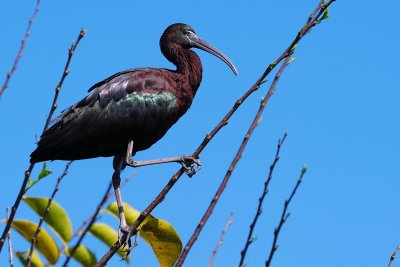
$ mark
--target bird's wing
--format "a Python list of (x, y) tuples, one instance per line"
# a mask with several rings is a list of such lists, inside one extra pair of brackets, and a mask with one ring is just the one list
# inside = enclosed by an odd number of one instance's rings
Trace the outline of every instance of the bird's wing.
[[(42, 136), (37, 149), (31, 156), (33, 161), (38, 161), (52, 159), (75, 159), (102, 156), (107, 156), (116, 144), (130, 138), (142, 138), (147, 134), (151, 135), (164, 123), (168, 129), (172, 124), (168, 121), (173, 120), (176, 109), (176, 97), (172, 92), (164, 90), (174, 81), (165, 79), (160, 70), (141, 69), (133, 71), (126, 71), (118, 75), (114, 75), (102, 82), (86, 97), (66, 110), (58, 117), (54, 123)], [(102, 153), (102, 149), (107, 152)]]
[(97, 88), (98, 88), (107, 83), (113, 79), (121, 75), (126, 74), (132, 72), (138, 71), (141, 69), (130, 69), (116, 73), (101, 81), (95, 84), (91, 87), (88, 89), (88, 93), (89, 92)]

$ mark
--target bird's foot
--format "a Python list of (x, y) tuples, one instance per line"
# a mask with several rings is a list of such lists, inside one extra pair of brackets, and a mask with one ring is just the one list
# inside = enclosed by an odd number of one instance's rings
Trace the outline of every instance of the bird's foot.
[[(202, 165), (199, 160), (191, 156), (182, 156), (181, 160), (181, 164), (185, 170), (186, 174), (190, 177), (192, 177), (197, 172), (201, 169)], [(196, 168), (192, 165), (196, 164), (197, 165)]]
[[(131, 242), (130, 237), (131, 239), (131, 233), (129, 229), (129, 226), (125, 225), (120, 225), (118, 231), (118, 241), (121, 246), (122, 244), (122, 249), (124, 249), (128, 244), (128, 247), (132, 247)], [(126, 235), (125, 241), (123, 243), (123, 236)]]
[(125, 260), (130, 254), (133, 249), (138, 245), (139, 241), (139, 231), (136, 232), (135, 240), (133, 244), (132, 245), (129, 238), (128, 244), (129, 242), (129, 247), (125, 249), (123, 248), (126, 246), (123, 247), (122, 252), (126, 252), (126, 255), (120, 260)]

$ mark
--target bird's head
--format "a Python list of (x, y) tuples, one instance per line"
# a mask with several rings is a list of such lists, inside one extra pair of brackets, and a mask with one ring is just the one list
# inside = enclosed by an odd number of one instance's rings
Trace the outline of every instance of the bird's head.
[(177, 23), (171, 25), (166, 29), (161, 37), (160, 41), (160, 45), (163, 51), (164, 50), (163, 46), (168, 46), (172, 44), (181, 46), (183, 49), (197, 48), (207, 52), (219, 58), (224, 62), (231, 68), (235, 75), (239, 75), (235, 67), (228, 57), (216, 48), (200, 38), (195, 32), (191, 26), (181, 23)]

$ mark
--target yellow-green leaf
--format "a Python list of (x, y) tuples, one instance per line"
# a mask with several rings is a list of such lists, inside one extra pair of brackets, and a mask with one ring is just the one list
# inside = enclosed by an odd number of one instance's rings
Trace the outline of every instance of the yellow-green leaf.
[[(73, 256), (73, 258), (83, 266), (87, 267), (91, 267), (95, 265), (97, 261), (95, 256), (88, 248), (83, 245), (80, 245), (76, 250)], [(72, 248), (70, 248), (69, 251), (70, 253), (72, 250)]]
[[(35, 250), (34, 250), (32, 254), (31, 263), (31, 267), (43, 267), (45, 266), (38, 255)], [(25, 266), (28, 266), (27, 262), (27, 258), (29, 254), (29, 252), (25, 252), (17, 251), (15, 253), (20, 262)]]
[[(182, 243), (180, 238), (176, 231), (171, 224), (164, 220), (158, 219), (151, 215), (149, 215), (138, 229), (141, 237), (151, 246), (159, 262), (161, 267), (165, 267), (174, 266), (174, 265), (180, 254), (182, 249)], [(133, 208), (128, 203), (123, 203), (124, 210), (127, 222), (129, 226), (140, 216), (140, 212)], [(118, 209), (116, 202), (112, 202), (107, 208), (107, 210), (116, 217), (119, 218)]]
[[(56, 243), (51, 235), (43, 228), (42, 228), (38, 234), (35, 246), (41, 253), (51, 264), (55, 264), (59, 257), (59, 251)], [(12, 227), (18, 232), (29, 242), (30, 242), (37, 228), (37, 224), (29, 221), (23, 220), (13, 220)]]
[[(66, 212), (62, 207), (62, 206), (57, 203), (53, 200), (50, 206), (50, 209), (44, 220), (61, 239), (66, 243), (72, 238), (72, 225), (70, 220)], [(24, 197), (23, 199), (25, 203), (27, 203), (39, 216), (43, 216), (45, 210), (48, 204), (48, 198)]]
[[(104, 223), (94, 223), (88, 231), (108, 246), (111, 247), (118, 239), (118, 234), (113, 228), (108, 225)], [(125, 256), (126, 252), (121, 251), (121, 248), (118, 252), (121, 256)], [(126, 259), (127, 262), (129, 262), (129, 255)]]
[(148, 221), (142, 227), (140, 233), (146, 242), (150, 244), (159, 262), (161, 267), (165, 267), (174, 266), (182, 250), (182, 243), (178, 234), (171, 224), (166, 221), (162, 219), (158, 219), (150, 215)]

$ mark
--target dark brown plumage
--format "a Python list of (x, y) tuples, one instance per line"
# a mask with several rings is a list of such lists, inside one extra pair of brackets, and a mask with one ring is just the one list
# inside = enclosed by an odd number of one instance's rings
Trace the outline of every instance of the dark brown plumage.
[[(31, 155), (31, 162), (38, 162), (48, 160), (74, 160), (98, 157), (114, 156), (113, 166), (114, 170), (112, 179), (118, 207), (120, 219), (119, 233), (123, 232), (129, 236), (129, 228), (126, 223), (120, 189), (120, 172), (128, 165), (132, 167), (171, 162), (178, 162), (185, 168), (187, 175), (192, 176), (196, 171), (191, 164), (197, 164), (199, 170), (201, 165), (198, 159), (187, 156), (181, 156), (154, 160), (140, 161), (133, 160), (131, 156), (138, 151), (147, 149), (163, 137), (168, 130), (190, 107), (202, 79), (202, 67), (199, 57), (190, 48), (195, 47), (206, 51), (216, 56), (229, 65), (236, 75), (237, 71), (230, 60), (219, 51), (198, 37), (190, 26), (179, 23), (167, 27), (160, 40), (161, 50), (165, 57), (176, 66), (176, 70), (149, 68), (132, 69), (117, 73), (96, 84), (89, 89), (90, 94), (80, 101), (66, 110), (52, 122), (52, 126), (43, 133), (36, 149)], [(128, 253), (133, 247), (129, 246)]]
[(199, 38), (190, 26), (179, 23), (167, 27), (160, 40), (161, 50), (165, 57), (176, 66), (177, 70), (150, 68), (131, 69), (117, 73), (91, 87), (89, 95), (63, 112), (60, 116), (55, 119), (51, 127), (43, 133), (36, 149), (31, 155), (31, 162), (38, 162), (48, 160), (73, 160), (100, 157), (116, 156), (126, 152), (127, 145), (130, 140), (134, 142), (132, 153), (148, 148), (164, 136), (168, 130), (189, 108), (200, 84), (202, 77), (202, 64), (197, 54), (189, 49), (195, 47), (207, 51), (220, 58), (237, 74), (236, 70), (232, 63), (219, 51)]

